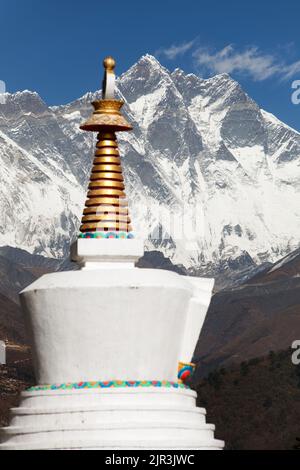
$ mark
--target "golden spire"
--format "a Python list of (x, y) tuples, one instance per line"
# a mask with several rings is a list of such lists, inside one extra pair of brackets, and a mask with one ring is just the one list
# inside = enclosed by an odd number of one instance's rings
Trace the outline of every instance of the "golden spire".
[(98, 132), (95, 155), (88, 190), (80, 231), (85, 237), (89, 232), (90, 236), (106, 232), (131, 232), (130, 218), (128, 214), (128, 210), (121, 164), (115, 131), (127, 131), (133, 129), (120, 112), (123, 101), (114, 99), (115, 76), (114, 72), (115, 62), (112, 57), (106, 57), (103, 62), (105, 70), (102, 91), (102, 99), (92, 103), (94, 110), (92, 116), (79, 127), (83, 130)]

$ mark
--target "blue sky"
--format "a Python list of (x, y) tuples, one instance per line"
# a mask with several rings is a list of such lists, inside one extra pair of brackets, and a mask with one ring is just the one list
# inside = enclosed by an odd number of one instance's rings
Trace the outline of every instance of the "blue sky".
[(295, 0), (275, 1), (264, 0), (240, 1), (154, 0), (150, 2), (109, 0), (0, 0), (0, 80), (5, 81), (8, 92), (26, 89), (37, 91), (48, 104), (61, 104), (75, 99), (87, 91), (98, 89), (101, 79), (101, 62), (104, 55), (112, 54), (117, 60), (117, 74), (124, 72), (145, 53), (155, 54), (163, 65), (172, 70), (177, 67), (207, 77), (219, 72), (228, 72), (241, 83), (243, 87), (262, 107), (271, 112), (290, 125), (300, 130), (300, 105), (291, 104), (291, 85), (294, 80), (300, 80), (300, 49), (299, 32), (300, 2)]

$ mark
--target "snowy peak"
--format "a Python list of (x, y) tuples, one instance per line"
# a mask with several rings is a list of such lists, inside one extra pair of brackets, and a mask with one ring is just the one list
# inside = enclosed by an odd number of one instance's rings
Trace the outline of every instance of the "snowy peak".
[(261, 108), (261, 112), (267, 124), (274, 127), (281, 128), (285, 128), (286, 130), (291, 132), (291, 135), (297, 134), (300, 135), (300, 133), (286, 124), (281, 121), (275, 116), (273, 114), (262, 109)]
[(14, 93), (15, 94), (6, 93), (5, 103), (1, 104), (0, 111), (0, 115), (9, 118), (14, 116), (23, 115), (28, 115), (32, 114), (34, 116), (42, 114), (49, 109), (47, 106), (36, 92), (32, 92), (28, 90), (23, 91)]
[[(177, 69), (170, 73), (154, 56), (147, 54), (117, 79), (117, 95), (125, 100), (124, 111), (134, 128), (132, 132), (119, 134), (120, 149), (123, 156), (126, 186), (134, 228), (139, 236), (156, 235), (147, 241), (148, 248), (160, 250), (176, 264), (182, 264), (188, 268), (203, 266), (241, 267), (243, 263), (273, 262), (298, 247), (300, 227), (299, 199), (300, 183), (300, 135), (258, 106), (228, 74), (220, 74), (209, 79), (204, 79)], [(92, 111), (90, 102), (101, 97), (100, 90), (87, 94), (67, 105), (48, 107), (37, 94), (27, 91), (9, 95), (6, 105), (0, 105), (0, 172), (3, 221), (0, 225), (0, 244), (20, 247), (34, 253), (56, 256), (67, 256), (69, 241), (77, 232), (93, 155), (93, 134), (80, 131), (79, 126)]]
[(118, 82), (119, 88), (121, 92), (126, 98), (127, 102), (130, 104), (135, 101), (136, 97), (145, 95), (152, 94), (160, 88), (172, 85), (172, 81), (169, 72), (151, 55), (148, 54), (141, 57), (138, 62), (134, 65), (124, 74), (120, 78)]
[[(147, 67), (151, 68), (155, 70), (163, 69), (167, 71), (154, 56), (148, 53), (146, 53), (137, 61), (136, 65), (140, 66)], [(129, 71), (127, 72), (130, 72), (130, 68)]]
[(149, 54), (146, 54), (142, 56), (141, 55), (140, 59), (121, 76), (122, 77), (126, 76), (126, 77), (138, 74), (138, 77), (143, 77), (151, 73), (154, 74), (165, 74), (169, 75), (169, 71), (163, 66), (160, 63), (154, 56)]

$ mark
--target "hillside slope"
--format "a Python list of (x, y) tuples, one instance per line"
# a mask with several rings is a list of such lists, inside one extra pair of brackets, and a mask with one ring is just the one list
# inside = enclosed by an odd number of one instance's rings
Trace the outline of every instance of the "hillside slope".
[(198, 404), (207, 407), (208, 415), (208, 421), (216, 424), (216, 437), (226, 440), (226, 449), (241, 450), (291, 450), (300, 447), (300, 402), (299, 398), (300, 384), (300, 366), (293, 365), (291, 361), (291, 350), (287, 350), (276, 353), (272, 352), (265, 357), (253, 359), (247, 362), (212, 372), (207, 378), (202, 380), (197, 384)]
[(246, 359), (266, 354), (271, 350), (287, 349), (295, 339), (300, 339), (300, 252), (296, 250), (264, 271), (259, 273), (242, 285), (232, 289), (226, 289), (216, 293), (213, 297), (201, 334), (195, 353), (195, 358), (201, 365), (201, 372), (205, 373), (215, 367), (233, 362), (240, 362)]

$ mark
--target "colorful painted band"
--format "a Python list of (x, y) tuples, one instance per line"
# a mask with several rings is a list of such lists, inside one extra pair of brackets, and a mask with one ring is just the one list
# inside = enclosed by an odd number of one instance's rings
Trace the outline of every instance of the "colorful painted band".
[(182, 380), (183, 382), (187, 379), (191, 377), (194, 372), (195, 368), (195, 364), (191, 363), (187, 363), (179, 362), (178, 367), (178, 379)]
[(128, 232), (120, 231), (119, 232), (115, 231), (100, 231), (98, 232), (90, 232), (80, 233), (78, 237), (79, 238), (85, 238), (108, 239), (112, 238), (117, 239), (132, 239), (134, 238), (134, 234), (132, 232)]
[(107, 388), (120, 387), (155, 387), (178, 388), (190, 388), (179, 381), (180, 382), (162, 381), (127, 381), (115, 380), (113, 381), (93, 381), (74, 383), (69, 383), (46, 385), (40, 385), (31, 387), (26, 391), (33, 392), (37, 391), (56, 390), (64, 390), (87, 389)]

